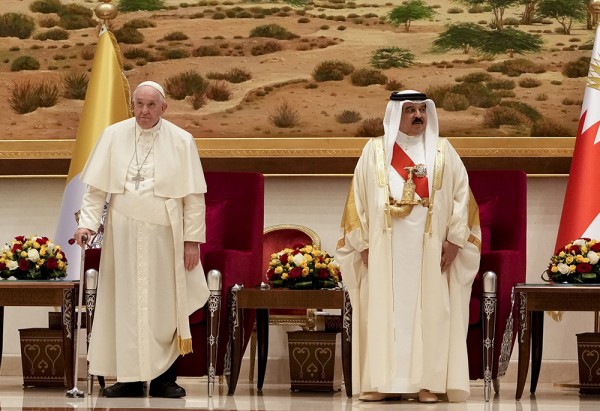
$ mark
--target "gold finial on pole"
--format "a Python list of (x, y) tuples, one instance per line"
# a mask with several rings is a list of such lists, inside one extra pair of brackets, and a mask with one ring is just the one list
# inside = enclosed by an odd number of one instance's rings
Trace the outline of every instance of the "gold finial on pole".
[(108, 20), (112, 20), (116, 17), (118, 13), (118, 9), (116, 5), (111, 4), (111, 0), (102, 0), (103, 3), (99, 4), (95, 9), (95, 13), (98, 18), (104, 21), (104, 25), (108, 25)]

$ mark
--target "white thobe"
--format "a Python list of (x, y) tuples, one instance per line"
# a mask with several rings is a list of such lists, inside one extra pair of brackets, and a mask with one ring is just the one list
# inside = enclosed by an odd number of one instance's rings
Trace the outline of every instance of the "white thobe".
[[(422, 217), (425, 207), (415, 205), (407, 221), (400, 222), (389, 214), (389, 193), (398, 198), (393, 172), (386, 167), (382, 139), (374, 138), (367, 143), (357, 165), (342, 221), (343, 235), (338, 243), (337, 255), (353, 306), (353, 391), (412, 392), (424, 389), (447, 394), (450, 401), (464, 401), (469, 393), (468, 359), (465, 340), (468, 326), (468, 307), (472, 282), (478, 270), (480, 229), (476, 204), (470, 196), (466, 171), (457, 154), (445, 139), (440, 139), (435, 150), (426, 153), (431, 207), (424, 221)], [(459, 254), (447, 272), (441, 272), (440, 265), (441, 252), (444, 239), (460, 246)], [(408, 333), (401, 340), (412, 339), (412, 345), (400, 345), (396, 339), (403, 329)], [(402, 294), (411, 294), (409, 306), (414, 307), (414, 314), (406, 310)], [(369, 249), (369, 268), (362, 263), (360, 252)], [(402, 320), (396, 319), (398, 313), (406, 317)]]

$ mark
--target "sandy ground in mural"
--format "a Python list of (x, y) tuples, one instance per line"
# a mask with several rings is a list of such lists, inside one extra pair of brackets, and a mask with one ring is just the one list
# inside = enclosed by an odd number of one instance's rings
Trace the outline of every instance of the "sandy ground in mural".
[[(183, 31), (190, 39), (170, 46), (191, 51), (203, 45), (216, 45), (232, 55), (159, 61), (140, 66), (133, 60), (124, 59), (130, 69), (125, 71), (132, 87), (148, 78), (162, 83), (171, 75), (193, 69), (203, 75), (209, 72), (224, 72), (237, 66), (252, 73), (251, 81), (229, 85), (233, 97), (227, 102), (208, 101), (207, 105), (195, 111), (188, 101), (170, 100), (166, 118), (189, 130), (196, 137), (354, 136), (360, 123), (339, 124), (334, 117), (344, 110), (358, 111), (364, 119), (383, 116), (389, 93), (382, 84), (363, 87), (352, 86), (348, 77), (340, 82), (320, 82), (316, 88), (307, 88), (314, 68), (320, 61), (336, 59), (351, 63), (357, 68), (367, 67), (371, 53), (378, 48), (394, 46), (410, 49), (415, 55), (417, 64), (409, 68), (395, 68), (382, 71), (389, 78), (401, 82), (406, 88), (424, 90), (433, 85), (456, 84), (455, 79), (469, 73), (484, 71), (493, 61), (464, 62), (470, 58), (478, 58), (475, 54), (466, 55), (459, 51), (440, 55), (429, 52), (431, 43), (443, 29), (444, 24), (461, 21), (491, 21), (492, 13), (468, 14), (465, 7), (447, 0), (432, 0), (427, 3), (437, 6), (435, 21), (415, 21), (409, 33), (388, 24), (373, 24), (378, 18), (362, 18), (364, 24), (320, 18), (316, 15), (339, 16), (374, 14), (382, 17), (393, 7), (384, 0), (370, 0), (367, 6), (339, 10), (315, 8), (307, 11), (308, 23), (299, 23), (300, 16), (293, 9), (287, 17), (277, 17), (213, 20), (207, 12), (204, 18), (189, 18), (208, 9), (240, 7), (285, 7), (284, 3), (245, 3), (219, 0), (218, 5), (180, 7), (181, 2), (168, 0), (167, 4), (178, 7), (172, 10), (149, 12), (121, 13), (114, 22), (115, 29), (132, 18), (150, 18), (158, 24), (156, 28), (141, 29), (146, 39), (140, 46), (120, 45), (123, 51), (136, 46), (156, 53), (156, 46), (170, 44), (161, 40), (168, 32)], [(61, 41), (2, 38), (0, 44), (0, 127), (3, 139), (30, 139), (75, 138), (83, 101), (62, 98), (57, 105), (23, 115), (15, 114), (7, 103), (13, 83), (25, 80), (54, 79), (60, 82), (64, 73), (89, 69), (92, 61), (82, 59), (82, 51), (92, 48), (97, 36), (96, 28), (70, 31), (70, 39)], [(568, 129), (575, 136), (586, 78), (570, 79), (560, 74), (564, 64), (592, 53), (588, 50), (563, 50), (572, 44), (582, 44), (593, 38), (593, 32), (585, 29), (585, 23), (575, 23), (571, 35), (543, 34), (543, 52), (521, 56), (546, 67), (546, 73), (522, 75), (539, 79), (542, 85), (534, 88), (515, 87), (516, 100), (525, 102)], [(498, 129), (486, 129), (481, 124), (485, 109), (471, 107), (465, 111), (451, 112), (439, 109), (441, 133), (447, 136), (529, 136), (529, 127), (502, 126)], [(252, 46), (266, 40), (247, 37), (254, 27), (276, 22), (302, 38), (297, 40), (280, 42), (285, 49), (271, 54), (252, 56), (249, 51)], [(296, 112), (301, 120), (297, 127), (281, 129), (271, 124), (269, 118), (285, 100)], [(10, 72), (10, 63), (22, 53), (39, 58), (42, 68), (37, 71)], [(28, 11), (31, 1), (2, 0), (2, 13), (13, 11), (32, 14), (37, 20), (45, 16)], [(329, 47), (298, 51), (300, 46), (322, 36), (331, 41)], [(519, 27), (525, 31), (555, 30), (558, 23)], [(518, 17), (521, 7), (507, 10), (505, 17)], [(463, 8), (465, 13), (449, 14), (448, 9)], [(77, 1), (92, 8), (98, 3)], [(577, 104), (562, 104), (568, 97)], [(499, 73), (493, 73), (495, 78), (509, 78)], [(503, 55), (496, 57), (496, 62), (509, 57)]]

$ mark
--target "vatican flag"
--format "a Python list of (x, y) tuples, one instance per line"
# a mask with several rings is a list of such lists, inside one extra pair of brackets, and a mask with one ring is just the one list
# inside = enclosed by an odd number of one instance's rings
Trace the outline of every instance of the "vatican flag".
[(81, 249), (75, 244), (71, 245), (68, 243), (77, 228), (76, 214), (80, 209), (85, 187), (79, 176), (101, 132), (108, 126), (131, 117), (130, 102), (130, 91), (128, 83), (122, 71), (122, 60), (119, 47), (112, 33), (103, 27), (100, 33), (86, 95), (81, 115), (72, 156), (55, 237), (55, 242), (61, 246), (67, 256), (68, 264), (67, 279), (75, 280), (79, 278), (81, 258)]

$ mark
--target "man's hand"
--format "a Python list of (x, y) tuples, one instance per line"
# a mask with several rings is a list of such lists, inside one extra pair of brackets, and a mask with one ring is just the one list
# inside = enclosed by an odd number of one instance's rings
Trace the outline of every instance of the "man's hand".
[(459, 248), (457, 245), (445, 240), (442, 245), (441, 266), (441, 271), (443, 272), (447, 271), (450, 266), (456, 257), (459, 250)]
[(186, 270), (189, 271), (193, 270), (198, 264), (200, 258), (199, 243), (197, 242), (186, 241), (184, 244), (184, 265)]
[(87, 237), (86, 242), (90, 240), (94, 234), (94, 232), (93, 231), (86, 228), (78, 228), (74, 234), (74, 238), (76, 242), (80, 247), (84, 247), (84, 243), (82, 237), (85, 236)]
[(367, 268), (368, 266), (368, 261), (369, 253), (369, 249), (366, 249), (360, 252), (363, 263)]

